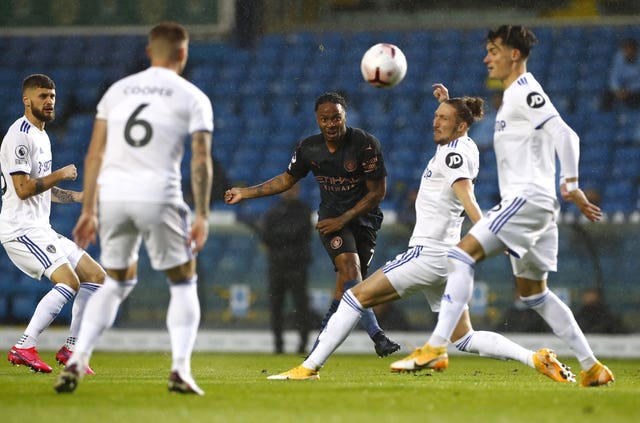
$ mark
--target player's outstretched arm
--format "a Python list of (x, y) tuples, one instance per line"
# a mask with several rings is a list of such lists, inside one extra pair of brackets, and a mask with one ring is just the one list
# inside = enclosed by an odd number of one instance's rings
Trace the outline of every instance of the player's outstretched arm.
[(70, 190), (62, 189), (55, 186), (51, 188), (51, 198), (52, 202), (61, 203), (82, 203), (83, 199), (83, 192), (81, 192)]
[(291, 188), (299, 179), (285, 172), (260, 184), (253, 186), (244, 188), (234, 187), (225, 192), (225, 204), (236, 204), (245, 199), (269, 196), (281, 193)]
[(27, 173), (17, 173), (11, 175), (16, 192), (19, 198), (23, 200), (46, 191), (52, 188), (59, 183), (66, 180), (75, 180), (77, 177), (77, 170), (75, 165), (70, 164), (53, 172), (50, 174), (40, 178), (31, 178)]

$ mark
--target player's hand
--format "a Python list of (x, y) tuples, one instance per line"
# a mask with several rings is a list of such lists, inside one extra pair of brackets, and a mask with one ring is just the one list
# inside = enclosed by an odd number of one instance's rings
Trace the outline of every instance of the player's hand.
[(596, 205), (590, 202), (582, 190), (578, 188), (574, 190), (567, 193), (568, 201), (573, 202), (579, 209), (584, 216), (588, 219), (593, 222), (601, 220), (602, 216), (602, 212), (600, 208)]
[(448, 90), (443, 84), (438, 83), (431, 85), (434, 89), (433, 94), (436, 99), (441, 103), (449, 99), (449, 95)]
[(207, 219), (203, 216), (197, 216), (193, 222), (189, 236), (187, 240), (187, 246), (192, 248), (192, 251), (195, 253), (199, 252), (204, 246), (208, 238), (209, 228), (209, 224)]
[(342, 229), (346, 224), (341, 217), (337, 217), (333, 218), (329, 218), (318, 221), (316, 225), (316, 229), (322, 234), (325, 235), (331, 233), (336, 232)]
[(242, 199), (241, 189), (233, 187), (225, 192), (225, 194), (224, 199), (226, 204), (236, 204), (243, 200)]
[(571, 198), (567, 189), (565, 183), (561, 183), (560, 186), (560, 190), (561, 196), (564, 201), (571, 202)]
[(75, 165), (71, 164), (70, 164), (58, 170), (61, 174), (62, 178), (65, 180), (76, 180), (77, 176), (77, 169)]
[(73, 230), (72, 234), (75, 242), (80, 248), (85, 249), (90, 245), (88, 244), (96, 243), (97, 230), (98, 226), (98, 220), (96, 215), (86, 213), (82, 213), (79, 218)]

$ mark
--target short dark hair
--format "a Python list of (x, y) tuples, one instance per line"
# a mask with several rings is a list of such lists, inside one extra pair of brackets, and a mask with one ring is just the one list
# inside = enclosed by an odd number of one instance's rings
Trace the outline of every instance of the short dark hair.
[(326, 103), (331, 103), (338, 104), (342, 105), (345, 110), (347, 106), (345, 98), (337, 92), (328, 92), (321, 95), (316, 101), (314, 110), (317, 111), (319, 105)]
[(23, 93), (28, 89), (40, 88), (51, 89), (55, 89), (55, 84), (51, 78), (46, 75), (42, 74), (33, 74), (28, 76), (23, 80), (22, 89)]
[(175, 22), (161, 22), (152, 28), (149, 33), (149, 40), (151, 41), (157, 38), (162, 38), (172, 43), (179, 43), (189, 38), (189, 35), (186, 29), (181, 25)]
[(529, 29), (520, 25), (502, 25), (496, 29), (488, 31), (487, 41), (494, 42), (497, 38), (501, 38), (503, 44), (515, 49), (518, 49), (524, 58), (528, 57), (532, 48), (538, 41), (534, 33)]

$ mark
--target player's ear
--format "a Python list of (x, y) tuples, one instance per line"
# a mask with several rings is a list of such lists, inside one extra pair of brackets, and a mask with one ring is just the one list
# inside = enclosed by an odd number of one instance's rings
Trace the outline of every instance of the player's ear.
[(181, 46), (177, 51), (177, 61), (181, 62), (186, 59), (188, 52), (188, 48), (185, 46)]
[(521, 51), (520, 50), (516, 48), (512, 48), (511, 51), (511, 59), (514, 61), (519, 61), (522, 57)]

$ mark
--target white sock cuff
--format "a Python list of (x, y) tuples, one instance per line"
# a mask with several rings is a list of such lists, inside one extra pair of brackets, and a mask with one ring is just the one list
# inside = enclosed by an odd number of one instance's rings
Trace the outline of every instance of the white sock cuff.
[(554, 295), (547, 287), (543, 292), (529, 296), (525, 297), (520, 297), (521, 301), (531, 308), (534, 308), (542, 304), (546, 299), (548, 295)]
[(352, 295), (351, 288), (344, 293), (342, 298), (341, 301), (355, 310), (360, 313), (362, 313), (365, 311), (361, 304), (353, 294)]
[(457, 260), (462, 262), (472, 267), (476, 264), (475, 260), (466, 252), (462, 249), (456, 246), (450, 249), (446, 257), (451, 260)]
[(91, 282), (82, 282), (80, 285), (80, 289), (85, 289), (89, 291), (94, 292), (98, 290), (102, 285), (103, 284), (99, 284)]
[(471, 341), (474, 331), (473, 329), (470, 329), (467, 333), (456, 341), (454, 343), (455, 347), (460, 351), (464, 352), (469, 351), (469, 345)]
[(119, 287), (132, 287), (136, 285), (138, 281), (138, 280), (137, 276), (130, 279), (122, 280), (118, 280), (111, 277), (107, 275), (104, 282), (103, 286), (110, 284), (115, 285)]
[(76, 294), (75, 290), (69, 286), (62, 283), (59, 283), (55, 285), (53, 289), (55, 290), (63, 296), (66, 300), (66, 301), (70, 301)]
[(198, 276), (195, 273), (192, 277), (177, 281), (171, 281), (171, 280), (167, 278), (167, 283), (171, 286), (178, 286), (185, 285), (196, 284), (198, 280)]

